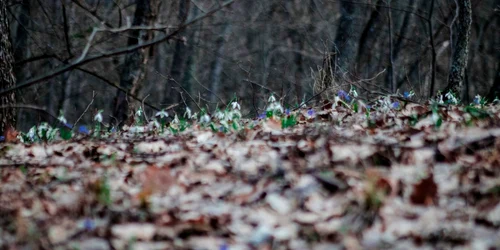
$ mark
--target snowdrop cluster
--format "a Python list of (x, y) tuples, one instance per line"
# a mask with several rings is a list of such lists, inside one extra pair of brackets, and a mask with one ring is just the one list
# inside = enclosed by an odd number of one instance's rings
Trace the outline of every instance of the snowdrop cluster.
[(272, 112), (273, 116), (275, 114), (283, 114), (284, 112), (284, 110), (280, 103), (276, 101), (276, 100), (274, 96), (275, 95), (271, 95), (268, 100), (268, 104), (269, 103), (266, 109), (267, 112)]

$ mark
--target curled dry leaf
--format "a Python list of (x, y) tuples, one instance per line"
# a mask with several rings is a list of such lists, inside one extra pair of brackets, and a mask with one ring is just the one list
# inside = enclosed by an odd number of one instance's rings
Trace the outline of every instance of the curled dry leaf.
[(438, 199), (438, 185), (435, 183), (432, 171), (427, 177), (423, 179), (418, 183), (413, 186), (413, 192), (410, 197), (410, 199), (413, 204), (420, 205), (428, 206), (433, 205), (437, 205)]

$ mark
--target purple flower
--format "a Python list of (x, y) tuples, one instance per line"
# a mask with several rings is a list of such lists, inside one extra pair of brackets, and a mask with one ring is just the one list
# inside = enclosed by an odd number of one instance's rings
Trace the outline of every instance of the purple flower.
[(90, 133), (86, 126), (82, 125), (80, 127), (79, 125), (79, 130), (77, 130), (81, 133), (88, 134)]
[(4, 136), (0, 136), (0, 142), (1, 142), (5, 141), (5, 137)]
[(315, 115), (315, 111), (313, 109), (309, 109), (307, 112), (307, 116), (309, 117), (313, 117)]
[(70, 129), (72, 129), (72, 125), (68, 123), (64, 123), (64, 126)]
[(393, 109), (398, 109), (400, 105), (398, 101), (394, 102), (391, 104), (391, 106)]
[(83, 223), (83, 227), (86, 228), (84, 229), (90, 231), (95, 229), (95, 223), (92, 219), (86, 218)]
[(265, 119), (266, 117), (266, 113), (261, 113), (260, 115), (259, 113), (258, 119)]
[(286, 109), (285, 112), (286, 115), (289, 116), (291, 112), (290, 109)]
[(339, 90), (341, 91), (338, 91), (338, 97), (347, 101), (350, 101), (351, 99), (351, 98), (348, 93), (343, 90)]
[(224, 244), (221, 245), (219, 249), (220, 250), (229, 250), (229, 249), (228, 245), (224, 243)]

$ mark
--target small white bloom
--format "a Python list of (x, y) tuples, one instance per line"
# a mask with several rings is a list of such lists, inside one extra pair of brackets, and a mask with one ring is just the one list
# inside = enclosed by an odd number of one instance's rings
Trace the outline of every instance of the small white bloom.
[(58, 118), (59, 121), (64, 124), (67, 124), (67, 121), (63, 115), (61, 114)]
[(139, 117), (141, 117), (143, 115), (143, 111), (142, 108), (140, 108), (136, 111), (135, 115)]
[(351, 86), (351, 88), (349, 92), (349, 94), (356, 98), (357, 96), (358, 98), (358, 94), (355, 87)]
[(200, 123), (208, 123), (210, 122), (210, 118), (208, 114), (205, 114), (201, 116), (200, 119)]
[(214, 117), (218, 120), (223, 120), (225, 116), (225, 114), (219, 110), (217, 110), (214, 115)]
[(446, 93), (445, 97), (449, 99), (451, 103), (456, 104), (458, 104), (458, 101), (454, 94), (451, 92), (447, 92), (449, 93)]
[(97, 123), (101, 123), (103, 120), (102, 114), (103, 110), (99, 110), (95, 116), (94, 117), (94, 121), (99, 122)]
[(175, 114), (174, 119), (172, 121), (173, 124), (177, 124), (180, 123), (179, 119), (177, 115), (178, 114)]
[(32, 140), (34, 140), (36, 135), (36, 126), (34, 126), (28, 131), (27, 136)]
[(188, 107), (186, 107), (186, 110), (183, 116), (189, 119), (192, 117), (192, 112), (190, 108)]
[(276, 102), (276, 100), (274, 96), (275, 95), (271, 95), (268, 100), (268, 102), (272, 103)]
[(438, 103), (440, 104), (444, 104), (443, 97), (443, 95), (440, 95), (439, 98)]
[(233, 110), (236, 109), (240, 110), (241, 109), (240, 104), (236, 102), (232, 102), (232, 108)]
[(279, 103), (275, 102), (271, 102), (267, 108), (266, 111), (278, 112), (276, 111), (278, 111), (282, 113), (284, 112), (283, 108)]
[(163, 108), (162, 110), (156, 113), (155, 115), (156, 117), (165, 118), (169, 116), (167, 110), (166, 112)]

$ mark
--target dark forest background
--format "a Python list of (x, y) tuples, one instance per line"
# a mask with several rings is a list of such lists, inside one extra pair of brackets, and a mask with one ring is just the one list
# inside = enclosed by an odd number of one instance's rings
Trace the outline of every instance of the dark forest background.
[[(365, 87), (359, 90), (363, 96), (379, 93), (389, 93), (413, 90), (418, 100), (426, 100), (447, 84), (450, 61), (456, 36), (457, 6), (455, 0), (368, 0), (346, 1), (322, 0), (239, 0), (227, 2), (214, 0), (20, 0), (10, 2), (8, 8), (15, 74), (18, 85), (29, 84), (16, 91), (17, 104), (27, 104), (46, 108), (50, 113), (57, 114), (62, 111), (69, 122), (76, 120), (94, 98), (92, 109), (104, 109), (106, 122), (123, 121), (130, 112), (144, 101), (148, 112), (180, 103), (175, 109), (188, 105), (195, 110), (200, 107), (221, 107), (237, 95), (246, 114), (255, 115), (255, 110), (263, 109), (270, 94), (275, 93), (285, 105), (293, 106), (315, 95), (328, 85), (335, 91), (341, 89), (349, 90), (351, 84), (355, 83)], [(494, 0), (472, 0), (472, 25), (463, 101), (471, 101), (475, 94), (488, 95), (494, 85), (500, 86), (500, 30), (499, 3)], [(17, 112), (17, 128), (24, 131), (48, 117), (36, 110), (22, 109)], [(88, 46), (86, 57), (98, 56), (97, 60), (76, 64)], [(334, 72), (334, 77), (325, 83), (322, 76), (326, 68)], [(84, 116), (83, 123), (91, 123), (92, 111)], [(146, 46), (149, 42), (166, 36), (163, 41)], [(124, 48), (132, 48), (116, 55), (108, 54)], [(70, 67), (63, 74), (55, 74), (61, 67)], [(191, 22), (199, 17), (203, 17), (197, 22)], [(96, 35), (89, 45), (92, 34)]]

